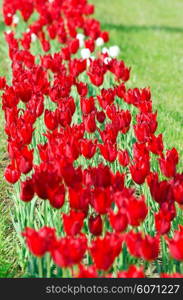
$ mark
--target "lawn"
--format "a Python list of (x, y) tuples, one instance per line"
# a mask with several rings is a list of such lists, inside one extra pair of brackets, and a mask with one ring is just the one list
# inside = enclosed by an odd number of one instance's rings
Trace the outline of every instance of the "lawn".
[(158, 110), (159, 127), (159, 131), (164, 134), (164, 140), (167, 147), (176, 147), (181, 154), (181, 162), (183, 162), (183, 88), (182, 79), (183, 81), (183, 19), (182, 15), (183, 9), (183, 1), (179, 0), (137, 0), (133, 1), (125, 0), (91, 0), (96, 6), (96, 16), (101, 22), (104, 29), (109, 30), (111, 39), (111, 44), (116, 44), (120, 46), (121, 50), (121, 57), (132, 69), (130, 85), (140, 87), (151, 86), (154, 108)]
[[(121, 49), (121, 57), (128, 65), (132, 67), (131, 79), (128, 86), (137, 87), (151, 86), (154, 106), (158, 111), (159, 127), (158, 131), (163, 133), (166, 147), (176, 147), (180, 153), (181, 162), (183, 162), (183, 125), (183, 118), (182, 114), (183, 108), (183, 87), (182, 83), (183, 73), (183, 20), (182, 16), (183, 8), (183, 0), (144, 0), (90, 0), (96, 7), (96, 18), (100, 20), (104, 29), (110, 31), (111, 45), (118, 44)], [(0, 147), (0, 214), (4, 216), (0, 220), (0, 277), (4, 276), (9, 273), (9, 268), (12, 264), (12, 254), (14, 250), (13, 235), (11, 228), (9, 216), (9, 208), (11, 203), (8, 199), (8, 185), (4, 183), (3, 170), (7, 160), (5, 140), (5, 136), (3, 130), (3, 121), (2, 112), (0, 112), (0, 136), (1, 140)], [(7, 49), (3, 40), (4, 24), (0, 15), (0, 76), (7, 74), (8, 66), (8, 62)]]
[[(3, 114), (0, 109), (0, 217), (0, 273), (0, 277), (8, 277), (13, 275), (13, 271), (14, 263), (16, 260), (14, 253), (15, 249), (14, 237), (14, 233), (12, 229), (11, 218), (10, 219), (9, 209), (12, 203), (8, 199), (8, 185), (5, 181), (3, 176), (5, 165), (6, 167), (8, 157), (6, 151), (6, 137), (4, 131), (4, 125)], [(8, 54), (6, 44), (4, 40), (3, 32), (5, 28), (2, 17), (2, 13), (0, 13), (0, 38), (1, 36), (0, 43), (0, 76), (8, 75), (9, 65)]]

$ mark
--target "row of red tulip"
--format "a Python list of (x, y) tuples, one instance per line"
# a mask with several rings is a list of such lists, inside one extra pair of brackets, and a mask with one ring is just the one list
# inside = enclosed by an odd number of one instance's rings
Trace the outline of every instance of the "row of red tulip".
[[(179, 157), (175, 148), (165, 151), (162, 134), (157, 135), (157, 112), (153, 112), (150, 89), (128, 89), (125, 83), (130, 78), (130, 70), (123, 61), (110, 57), (108, 52), (96, 50), (97, 41), (108, 42), (109, 37), (107, 32), (102, 32), (98, 21), (88, 16), (94, 12), (94, 7), (85, 0), (62, 0), (44, 1), (40, 0), (14, 1), (4, 0), (4, 18), (6, 25), (11, 25), (12, 31), (5, 34), (6, 40), (9, 47), (9, 55), (12, 62), (12, 83), (8, 84), (3, 77), (0, 81), (0, 87), (3, 91), (2, 98), (10, 162), (5, 171), (5, 179), (12, 184), (20, 181), (20, 199), (25, 202), (31, 202), (34, 196), (49, 202), (53, 209), (61, 209), (62, 215), (63, 234), (61, 238), (56, 238), (55, 229), (46, 226), (38, 230), (26, 228), (23, 234), (29, 249), (35, 256), (42, 257), (48, 251), (56, 265), (62, 268), (71, 268), (73, 277), (92, 277), (101, 276), (112, 277), (145, 277), (143, 268), (132, 266), (126, 271), (117, 268), (115, 262), (125, 253), (121, 250), (126, 247), (129, 254), (141, 261), (153, 262), (164, 255), (160, 246), (161, 238), (167, 243), (170, 255), (178, 261), (183, 261), (183, 227), (180, 226), (173, 236), (169, 235), (173, 222), (177, 217), (177, 203), (181, 209), (183, 202), (183, 174), (178, 173), (177, 168)], [(58, 52), (40, 55), (34, 54), (33, 43), (35, 38), (41, 44), (44, 52), (53, 52), (54, 48), (51, 42), (56, 41), (60, 48)], [(18, 10), (27, 24), (27, 30), (20, 37), (16, 36), (18, 25), (15, 16)], [(152, 214), (155, 225), (153, 235), (145, 232), (142, 225)], [(145, 184), (149, 186), (152, 201), (147, 204), (147, 197), (140, 188)], [(89, 52), (89, 58), (79, 58), (81, 42)], [(38, 135), (44, 137), (44, 143), (34, 141)], [(179, 275), (162, 274), (163, 277)], [(158, 211), (152, 207), (153, 201)], [(37, 152), (39, 159), (35, 164)], [(76, 273), (72, 268), (78, 266)], [(97, 57), (91, 57), (92, 51)]]

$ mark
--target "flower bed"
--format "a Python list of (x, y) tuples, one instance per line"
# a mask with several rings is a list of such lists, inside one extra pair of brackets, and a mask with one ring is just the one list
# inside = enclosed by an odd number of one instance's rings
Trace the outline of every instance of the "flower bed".
[(101, 30), (100, 23), (92, 17), (95, 8), (85, 0), (55, 0), (51, 1), (33, 0), (25, 1), (5, 0), (3, 8), (5, 24), (12, 29), (5, 34), (11, 60), (12, 82), (7, 84), (5, 77), (0, 79), (0, 87), (2, 91), (2, 107), (5, 116), (8, 150), (10, 162), (5, 171), (5, 177), (8, 182), (14, 185), (12, 219), (20, 241), (19, 259), (26, 276), (37, 277), (143, 277), (148, 276), (181, 277), (183, 254), (183, 227), (180, 223), (181, 209), (183, 202), (183, 175), (177, 171), (179, 156), (176, 149), (164, 149), (162, 134), (157, 135), (157, 112), (153, 111), (150, 88), (128, 90), (126, 83), (130, 77), (130, 68), (117, 58), (120, 49), (116, 46), (108, 47), (109, 34)]

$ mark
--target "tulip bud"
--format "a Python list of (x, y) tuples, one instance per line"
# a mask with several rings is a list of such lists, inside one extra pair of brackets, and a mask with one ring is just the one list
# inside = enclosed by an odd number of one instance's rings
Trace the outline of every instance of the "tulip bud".
[(96, 236), (97, 236), (101, 235), (103, 226), (102, 221), (102, 219), (100, 215), (99, 215), (95, 217), (93, 216), (92, 215), (89, 219), (89, 229), (92, 234)]

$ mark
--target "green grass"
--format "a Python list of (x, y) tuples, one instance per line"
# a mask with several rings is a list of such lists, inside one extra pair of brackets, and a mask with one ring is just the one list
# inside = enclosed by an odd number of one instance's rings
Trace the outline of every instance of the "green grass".
[[(16, 258), (15, 251), (16, 237), (15, 237), (11, 220), (9, 211), (12, 204), (8, 197), (8, 193), (9, 187), (7, 183), (5, 182), (3, 174), (4, 174), (4, 169), (8, 161), (8, 157), (6, 149), (6, 137), (4, 131), (4, 118), (2, 110), (0, 110), (0, 278), (5, 277), (10, 277), (14, 276), (14, 273), (17, 272), (16, 265)], [(5, 43), (3, 33), (4, 29), (5, 29), (2, 18), (2, 16), (0, 13), (0, 72), (0, 76), (9, 76), (10, 64), (8, 57), (8, 50)]]
[[(131, 1), (127, 0), (89, 0), (96, 5), (96, 16), (101, 22), (102, 28), (110, 32), (111, 41), (111, 45), (118, 44), (121, 49), (121, 57), (128, 65), (132, 67), (131, 79), (128, 86), (133, 87), (141, 87), (150, 86), (152, 91), (154, 107), (158, 112), (159, 127), (158, 131), (163, 133), (166, 147), (170, 148), (174, 146), (180, 151), (181, 161), (180, 168), (182, 168), (183, 156), (183, 132), (182, 128), (183, 122), (181, 111), (183, 111), (183, 87), (182, 83), (183, 73), (183, 20), (182, 16), (183, 8), (183, 0), (135, 0)], [(3, 173), (4, 168), (7, 163), (6, 144), (6, 138), (4, 132), (4, 124), (2, 112), (0, 110), (0, 137), (1, 141), (0, 146), (0, 277), (6, 277), (13, 276), (12, 269), (16, 269), (16, 265), (15, 246), (16, 242), (9, 215), (9, 210), (12, 202), (8, 200), (8, 185), (4, 182)], [(0, 18), (0, 75), (8, 75), (9, 65), (7, 48), (4, 41), (3, 34), (4, 27), (1, 15)]]
[(183, 20), (182, 16), (183, 8), (183, 0), (136, 0), (132, 1), (126, 0), (91, 0), (92, 3), (96, 5), (96, 18), (100, 20), (103, 29), (109, 31), (111, 39), (110, 43), (119, 45), (121, 49), (121, 57), (128, 65), (132, 67), (131, 79), (129, 85), (133, 87), (141, 87), (150, 86), (151, 88), (154, 107), (158, 112), (159, 127), (158, 131), (163, 133), (166, 147), (176, 147), (180, 153), (181, 159), (180, 166), (182, 169), (183, 163), (183, 86), (182, 82), (183, 76)]

